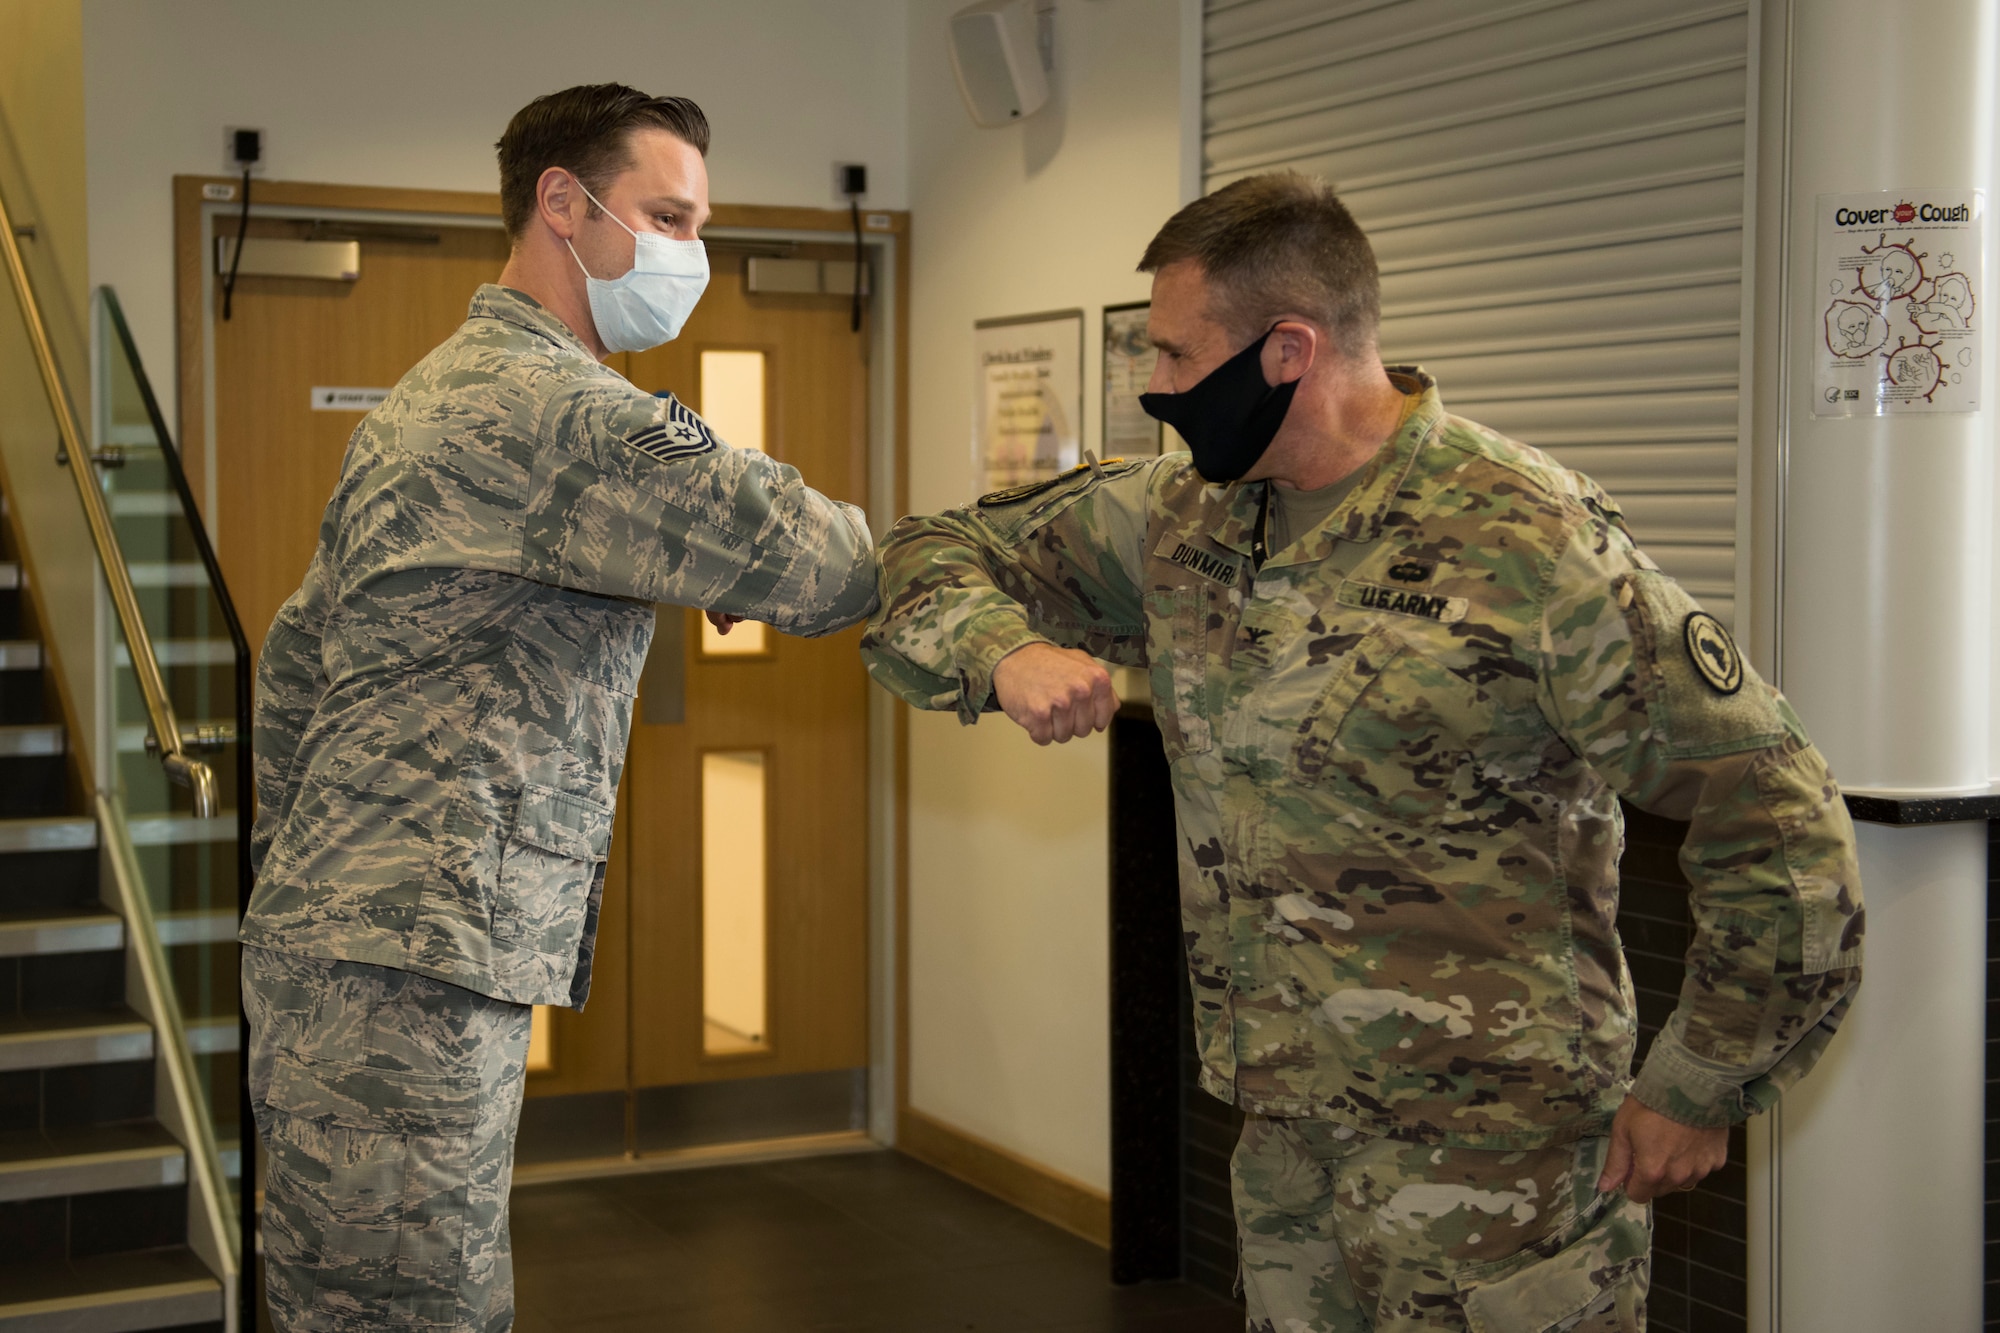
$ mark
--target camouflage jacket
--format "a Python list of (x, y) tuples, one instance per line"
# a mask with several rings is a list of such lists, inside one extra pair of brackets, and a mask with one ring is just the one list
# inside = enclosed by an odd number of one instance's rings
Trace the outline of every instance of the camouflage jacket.
[(583, 1004), (633, 698), (660, 602), (725, 610), (801, 635), (825, 634), (859, 621), (875, 606), (875, 560), (862, 513), (811, 491), (790, 466), (721, 444), (701, 419), (671, 397), (651, 397), (596, 360), (560, 321), (519, 291), (482, 287), (462, 328), (409, 372), (353, 434), (307, 577), (270, 626), (258, 667), (254, 744), (259, 815), (252, 846), (259, 874), (240, 940), (294, 954), (399, 967), (517, 1003)]
[[(1834, 783), (1788, 705), (1746, 667), (1724, 630), (1634, 546), (1618, 511), (1598, 487), (1539, 453), (1445, 412), (1428, 376), (1396, 373), (1413, 402), (1400, 428), (1329, 518), (1256, 567), (1252, 555), (1265, 484), (1205, 485), (1183, 454), (1080, 471), (934, 517), (904, 519), (883, 543), (884, 600), (863, 642), (875, 679), (917, 707), (957, 710), (967, 723), (991, 709), (994, 665), (1023, 644), (1049, 640), (1147, 671), (1176, 791), (1180, 888), (1205, 1087), (1255, 1113), (1329, 1118), (1366, 1131), (1459, 1147), (1526, 1148), (1602, 1131), (1626, 1093), (1687, 1124), (1727, 1125), (1763, 1107), (1816, 1060), (1858, 985), (1861, 911), (1852, 829)], [(1636, 1002), (1616, 928), (1622, 798), (1691, 825), (1683, 851), (1697, 929), (1678, 1009), (1633, 1084)]]

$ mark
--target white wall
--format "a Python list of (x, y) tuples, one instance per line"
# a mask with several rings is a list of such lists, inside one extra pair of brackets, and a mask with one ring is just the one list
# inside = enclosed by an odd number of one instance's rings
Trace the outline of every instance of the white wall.
[(266, 176), (285, 180), (488, 191), (498, 189), (493, 146), (513, 112), (537, 95), (577, 83), (610, 81), (695, 98), (713, 123), (712, 196), (720, 202), (838, 207), (832, 163), (861, 160), (870, 166), (869, 204), (906, 207), (905, 0), (595, 0), (570, 5), (528, 0), (346, 0), (84, 0), (84, 46), (91, 283), (117, 287), (157, 390), (174, 412), (171, 178), (177, 174), (225, 174), (224, 125), (254, 126), (267, 131)]
[[(1001, 716), (966, 730), (950, 715), (918, 715), (910, 728), (910, 1078), (912, 1107), (1099, 1189), (1109, 1188), (1107, 750), (1102, 737), (1040, 751)], [(1058, 0), (1054, 103), (1020, 125), (982, 131), (970, 123), (953, 81), (946, 48), (946, 18), (964, 0), (911, 0), (908, 44), (912, 231), (911, 508), (923, 513), (973, 498), (970, 446), (974, 320), (1076, 306), (1086, 309), (1086, 445), (1098, 448), (1101, 423), (1097, 335), (1103, 305), (1147, 298), (1150, 280), (1133, 270), (1146, 241), (1179, 204), (1181, 157), (1179, 0)]]

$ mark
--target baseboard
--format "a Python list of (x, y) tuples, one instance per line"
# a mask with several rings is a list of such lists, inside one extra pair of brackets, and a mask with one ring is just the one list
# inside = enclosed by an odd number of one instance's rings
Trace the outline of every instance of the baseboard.
[(645, 1154), (634, 1158), (619, 1156), (541, 1163), (515, 1168), (512, 1181), (516, 1188), (606, 1177), (758, 1163), (805, 1157), (877, 1151), (883, 1147), (864, 1132), (852, 1131), (714, 1144)]
[(906, 1107), (899, 1115), (896, 1149), (1108, 1250), (1112, 1225), (1108, 1194), (920, 1112)]

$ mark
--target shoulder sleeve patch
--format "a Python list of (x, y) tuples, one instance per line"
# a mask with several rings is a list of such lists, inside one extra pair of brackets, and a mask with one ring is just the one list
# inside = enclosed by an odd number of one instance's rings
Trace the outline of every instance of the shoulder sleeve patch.
[(1727, 631), (1714, 616), (1702, 611), (1688, 613), (1683, 623), (1683, 644), (1696, 670), (1707, 684), (1720, 695), (1735, 695), (1744, 685), (1744, 673), (1741, 655)]
[(1632, 637), (1636, 669), (1652, 726), (1669, 758), (1704, 758), (1764, 748), (1783, 740), (1788, 732), (1774, 693), (1750, 671), (1726, 629), (1672, 580), (1658, 571), (1642, 570), (1622, 576), (1613, 587)]
[(626, 445), (659, 461), (667, 462), (703, 454), (720, 447), (720, 443), (705, 421), (670, 395), (661, 398), (661, 411), (658, 418), (623, 437)]

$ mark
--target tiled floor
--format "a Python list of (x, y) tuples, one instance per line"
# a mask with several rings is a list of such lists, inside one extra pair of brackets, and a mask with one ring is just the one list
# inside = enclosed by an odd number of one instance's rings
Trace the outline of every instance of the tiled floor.
[(1110, 1285), (1106, 1252), (895, 1152), (870, 1153), (519, 1187), (511, 1199), (520, 1333), (560, 1330), (671, 1330), (682, 1333), (1241, 1333), (1240, 1308), (1181, 1284)]

